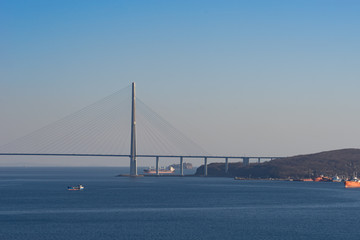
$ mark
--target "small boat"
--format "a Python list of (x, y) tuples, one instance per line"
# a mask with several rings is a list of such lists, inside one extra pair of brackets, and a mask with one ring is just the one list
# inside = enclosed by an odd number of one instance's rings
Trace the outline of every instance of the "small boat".
[(342, 182), (342, 181), (341, 177), (340, 179), (337, 175), (332, 178), (332, 182)]
[(234, 177), (234, 180), (246, 180), (246, 178), (240, 177)]
[(83, 190), (84, 188), (84, 186), (80, 184), (76, 186), (68, 186), (68, 190), (73, 191)]
[(350, 180), (348, 180), (344, 182), (345, 186), (345, 188), (360, 188), (360, 182), (358, 178), (354, 177)]

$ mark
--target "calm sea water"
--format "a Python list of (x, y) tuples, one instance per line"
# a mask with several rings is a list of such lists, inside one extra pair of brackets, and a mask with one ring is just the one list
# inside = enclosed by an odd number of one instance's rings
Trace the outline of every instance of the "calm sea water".
[[(275, 239), (360, 239), (359, 221), (360, 205), (360, 189), (344, 189), (341, 183), (280, 182), (274, 181), (238, 181), (226, 178), (180, 177), (163, 178), (147, 177), (133, 179), (114, 176), (128, 170), (119, 168), (0, 168), (0, 240), (28, 240), (75, 239), (79, 240), (140, 239), (207, 239)], [(87, 187), (84, 191), (66, 191), (67, 186), (81, 183)]]

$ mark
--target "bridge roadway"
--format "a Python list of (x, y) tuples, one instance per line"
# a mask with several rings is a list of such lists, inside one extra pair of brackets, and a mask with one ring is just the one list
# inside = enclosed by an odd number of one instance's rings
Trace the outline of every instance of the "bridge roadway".
[[(159, 175), (159, 158), (180, 158), (180, 175), (183, 175), (183, 158), (200, 158), (204, 159), (204, 176), (207, 176), (208, 173), (207, 168), (208, 162), (207, 164), (207, 159), (219, 159), (225, 159), (225, 172), (227, 173), (229, 169), (229, 164), (228, 159), (242, 159), (243, 163), (245, 166), (249, 165), (250, 159), (257, 159), (259, 164), (261, 161), (261, 159), (271, 159), (269, 160), (275, 159), (280, 157), (264, 157), (246, 156), (248, 157), (240, 156), (202, 156), (196, 155), (198, 156), (186, 155), (144, 155), (140, 155), (136, 155), (136, 157), (145, 158), (156, 158), (156, 174)], [(64, 154), (42, 153), (0, 153), (0, 156), (67, 156), (67, 157), (71, 156), (76, 157), (76, 156), (89, 157), (127, 157), (131, 158), (131, 155), (127, 155), (105, 154)]]

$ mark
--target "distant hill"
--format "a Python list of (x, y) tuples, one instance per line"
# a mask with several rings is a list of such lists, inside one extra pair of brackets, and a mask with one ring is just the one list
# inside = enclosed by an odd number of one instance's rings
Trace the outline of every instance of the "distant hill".
[[(316, 177), (320, 175), (332, 176), (336, 175), (343, 176), (352, 176), (354, 172), (360, 172), (360, 149), (343, 149), (337, 150), (329, 151), (306, 155), (301, 155), (272, 160), (268, 162), (257, 164), (251, 164), (248, 166), (244, 166), (241, 162), (229, 164), (229, 174), (224, 174), (225, 164), (223, 163), (213, 163), (208, 165), (208, 176), (228, 176), (233, 177), (235, 176), (249, 178), (301, 178)], [(195, 174), (198, 175), (203, 175), (204, 171), (204, 166), (202, 165), (197, 170)]]

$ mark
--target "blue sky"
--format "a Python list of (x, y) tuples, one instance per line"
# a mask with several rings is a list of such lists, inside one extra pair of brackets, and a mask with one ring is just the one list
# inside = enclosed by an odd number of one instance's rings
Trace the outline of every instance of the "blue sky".
[(124, 87), (135, 81), (138, 95), (141, 99), (180, 129), (215, 154), (244, 155), (278, 155), (283, 156), (349, 147), (359, 147), (360, 139), (359, 82), (360, 2), (355, 0), (249, 1), (13, 1), (0, 0), (0, 108), (0, 144), (3, 144), (52, 122)]

